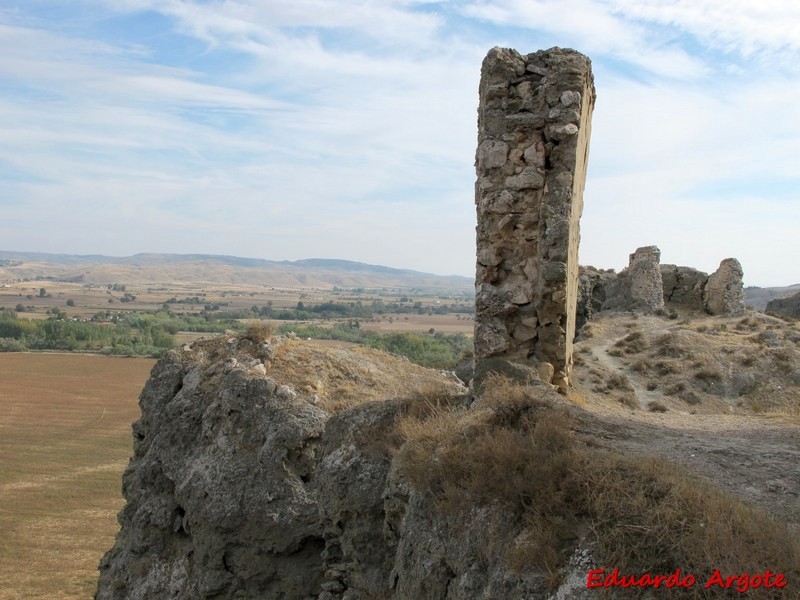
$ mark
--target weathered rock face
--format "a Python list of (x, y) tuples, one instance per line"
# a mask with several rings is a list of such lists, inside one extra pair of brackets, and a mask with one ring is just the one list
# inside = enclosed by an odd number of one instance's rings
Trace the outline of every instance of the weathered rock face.
[[(386, 439), (406, 401), (388, 400), (358, 404), (334, 414), (325, 408), (331, 404), (289, 378), (293, 363), (327, 364), (333, 378), (362, 366), (379, 372), (407, 368), (405, 361), (375, 354), (324, 353), (300, 342), (251, 344), (239, 339), (198, 342), (181, 352), (173, 351), (157, 363), (140, 398), (142, 418), (134, 424), (134, 455), (122, 481), (127, 504), (119, 516), (121, 530), (113, 547), (102, 560), (96, 599), (125, 600), (266, 598), (280, 600), (474, 599), (547, 598), (546, 575), (532, 570), (517, 574), (506, 564), (502, 551), (487, 556), (488, 539), (495, 547), (513, 544), (518, 531), (508, 525), (512, 520), (502, 506), (482, 508), (465, 528), (461, 516), (443, 517), (428, 492), (414, 490), (402, 473), (403, 461), (386, 453)], [(435, 383), (452, 396), (467, 390), (430, 370), (426, 388)], [(353, 378), (348, 389), (368, 393), (375, 385)]]
[(708, 278), (708, 274), (690, 267), (680, 266), (665, 263), (661, 268), (663, 287), (663, 298), (665, 304), (700, 311), (705, 311), (704, 291)]
[(734, 258), (728, 258), (721, 261), (719, 269), (710, 275), (705, 287), (705, 301), (707, 311), (713, 315), (736, 315), (744, 313), (743, 270), (738, 260)]
[(629, 266), (618, 274), (614, 280), (608, 282), (606, 289), (606, 297), (601, 310), (634, 310), (653, 311), (664, 307), (663, 288), (660, 266), (660, 250), (655, 246), (648, 246), (637, 249), (629, 258)]
[(566, 388), (572, 362), (572, 339), (574, 334), (577, 294), (579, 229), (592, 113), (595, 95), (589, 59), (575, 51), (556, 48), (523, 56), (513, 50), (493, 48), (484, 60), (481, 77), (476, 164), (477, 244), (475, 358), (500, 357), (511, 361), (548, 363), (554, 366), (553, 383)]
[(633, 310), (655, 311), (665, 306), (685, 309), (717, 315), (736, 315), (744, 312), (743, 274), (738, 259), (724, 259), (718, 270), (710, 276), (693, 268), (668, 264), (659, 265), (660, 252), (656, 245), (637, 249), (630, 257), (629, 266), (618, 274), (589, 267), (581, 267), (577, 316), (578, 328), (595, 314), (602, 311)]
[(606, 287), (617, 278), (617, 274), (610, 270), (603, 271), (590, 266), (580, 266), (576, 315), (576, 332), (597, 313), (601, 311), (606, 299)]
[(796, 318), (800, 318), (800, 293), (784, 298), (778, 298), (769, 301), (766, 306), (765, 312)]

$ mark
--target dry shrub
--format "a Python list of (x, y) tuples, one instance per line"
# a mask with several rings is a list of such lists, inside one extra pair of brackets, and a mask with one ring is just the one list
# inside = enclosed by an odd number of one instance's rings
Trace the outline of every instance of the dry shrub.
[(616, 342), (614, 346), (623, 350), (627, 354), (634, 354), (642, 352), (647, 348), (647, 344), (641, 333), (641, 332), (636, 331), (629, 334), (622, 339)]
[[(509, 564), (519, 571), (535, 568), (550, 575), (553, 586), (558, 582), (558, 571), (586, 531), (596, 564), (617, 566), (623, 573), (670, 574), (678, 568), (704, 582), (716, 568), (727, 574), (763, 572), (766, 568), (784, 574), (792, 584), (800, 578), (800, 547), (786, 527), (729, 497), (708, 484), (687, 475), (664, 461), (603, 451), (579, 444), (572, 430), (573, 420), (567, 411), (542, 400), (536, 387), (520, 387), (499, 379), (488, 385), (479, 409), (459, 412), (448, 407), (435, 407), (420, 418), (409, 415), (398, 424), (405, 442), (398, 455), (402, 472), (415, 487), (432, 495), (441, 514), (463, 522), (475, 508), (493, 506), (503, 511), (512, 543), (488, 549), (489, 555), (502, 552)], [(750, 590), (748, 598), (789, 597), (797, 591), (786, 587), (787, 596), (765, 594), (763, 589)], [(698, 598), (721, 597), (717, 589), (711, 595), (699, 585), (688, 594)]]
[(656, 370), (659, 375), (664, 376), (670, 374), (677, 373), (679, 370), (678, 366), (671, 362), (663, 361), (657, 361), (654, 366)]
[(637, 410), (640, 406), (637, 398), (634, 392), (627, 392), (617, 396), (617, 400), (623, 405), (632, 410)]
[(650, 401), (647, 406), (648, 410), (651, 412), (656, 412), (663, 413), (668, 412), (668, 408), (662, 403), (657, 401)]
[(708, 368), (702, 368), (694, 373), (694, 378), (698, 380), (713, 383), (722, 381), (723, 377), (722, 373), (716, 369)]
[(638, 373), (645, 373), (650, 369), (650, 365), (647, 361), (643, 359), (639, 359), (630, 366), (631, 370)]
[(617, 389), (627, 391), (633, 391), (633, 387), (627, 377), (621, 374), (615, 373), (608, 378), (606, 386), (608, 390)]
[(243, 338), (247, 339), (256, 344), (264, 343), (275, 335), (275, 328), (273, 324), (265, 321), (257, 320), (259, 321), (254, 321), (249, 324), (243, 336)]
[(666, 333), (668, 334), (662, 334), (653, 341), (653, 345), (655, 348), (653, 354), (660, 357), (677, 358), (683, 358), (686, 354), (685, 349), (681, 348), (675, 338), (672, 334)]
[[(676, 467), (658, 459), (596, 453), (583, 475), (587, 493), (586, 507), (592, 516), (591, 527), (597, 544), (595, 550), (605, 564), (619, 566), (621, 573), (670, 573), (678, 569), (696, 576), (698, 583), (687, 597), (704, 598), (728, 597), (718, 590), (702, 590), (702, 584), (718, 568), (723, 574), (762, 573), (768, 568), (773, 572), (784, 573), (790, 584), (782, 593), (774, 590), (755, 589), (748, 592), (748, 598), (793, 598), (798, 591), (793, 588), (800, 575), (800, 546), (787, 527), (771, 520), (766, 514), (746, 506), (706, 483), (680, 472)], [(732, 590), (731, 597), (742, 596)]]
[(678, 395), (682, 392), (686, 391), (686, 387), (683, 382), (679, 382), (668, 387), (665, 391), (666, 395)]

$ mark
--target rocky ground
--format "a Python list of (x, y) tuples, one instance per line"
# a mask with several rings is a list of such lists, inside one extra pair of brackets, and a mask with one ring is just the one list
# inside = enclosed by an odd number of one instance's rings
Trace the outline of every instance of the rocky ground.
[(598, 436), (602, 443), (632, 453), (658, 455), (719, 486), (750, 504), (764, 509), (781, 519), (800, 526), (800, 323), (753, 312), (737, 317), (703, 317), (695, 315), (649, 316), (602, 313), (584, 328), (576, 344), (575, 388), (573, 398), (598, 418), (587, 421), (586, 434)]
[[(650, 507), (634, 502), (630, 511), (643, 510), (634, 528), (659, 526), (651, 521), (651, 513), (669, 519), (659, 535), (672, 535), (674, 517), (690, 532), (703, 527), (707, 517), (723, 529), (726, 515), (712, 514), (702, 499), (709, 494), (639, 457), (659, 456), (800, 530), (800, 326), (753, 312), (740, 317), (694, 317), (664, 311), (662, 316), (602, 313), (583, 329), (576, 343), (575, 386), (566, 400), (545, 383), (535, 380), (526, 388), (503, 387), (499, 393), (490, 379), (478, 401), (452, 376), (374, 351), (336, 349), (292, 338), (270, 338), (264, 330), (191, 343), (158, 362), (140, 398), (142, 418), (134, 424), (134, 456), (122, 480), (127, 504), (119, 517), (123, 529), (102, 562), (97, 599), (220, 598), (363, 600), (389, 598), (508, 599), (586, 598), (585, 574), (593, 563), (589, 531), (572, 517), (596, 511), (592, 528), (605, 521), (610, 533), (624, 515), (614, 515), (616, 502), (628, 502), (625, 477), (620, 472), (631, 473), (630, 497), (653, 485), (668, 495)], [(514, 566), (515, 558), (561, 542), (535, 541), (542, 529), (524, 514), (561, 493), (573, 494), (579, 489), (588, 503), (574, 506), (561, 517), (575, 551), (562, 574)], [(619, 479), (614, 488), (592, 473), (595, 458)], [(598, 508), (593, 487), (605, 488), (610, 501)], [(555, 424), (566, 407), (574, 434)], [(744, 519), (757, 518), (722, 501), (710, 505), (734, 511)], [(764, 538), (779, 547), (765, 555), (781, 556), (781, 534)], [(562, 491), (575, 472), (582, 471), (573, 492)], [(537, 515), (559, 535), (547, 511)], [(674, 499), (677, 513), (660, 513)]]

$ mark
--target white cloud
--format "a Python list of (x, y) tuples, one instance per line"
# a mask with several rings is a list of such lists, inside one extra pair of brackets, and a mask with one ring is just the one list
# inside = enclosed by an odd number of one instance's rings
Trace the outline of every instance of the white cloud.
[[(0, 77), (8, 83), (0, 100), (0, 164), (23, 176), (0, 182), (0, 195), (9, 203), (4, 238), (11, 247), (77, 252), (197, 251), (281, 258), (332, 256), (447, 273), (471, 274), (474, 267), (473, 156), (480, 61), (492, 45), (514, 45), (524, 52), (551, 45), (572, 46), (592, 56), (598, 91), (586, 194), (582, 256), (597, 265), (621, 267), (637, 245), (658, 244), (665, 260), (710, 269), (728, 254), (737, 255), (758, 283), (794, 283), (800, 276), (789, 257), (800, 253), (793, 231), (800, 223), (785, 184), (779, 196), (773, 183), (796, 175), (800, 143), (799, 86), (785, 63), (798, 49), (793, 9), (776, 2), (723, 4), (721, 0), (651, 2), (628, 0), (513, 0), (448, 2), (299, 0), (292, 2), (157, 0), (76, 0), (85, 10), (122, 23), (156, 11), (173, 25), (150, 38), (110, 40), (81, 29), (81, 21), (51, 24), (46, 15), (26, 18), (27, 4), (0, 15)], [(709, 192), (733, 182), (733, 192)]]
[(696, 37), (704, 44), (746, 56), (761, 52), (797, 52), (800, 48), (800, 3), (783, 0), (760, 0), (756, 2), (746, 0), (616, 0), (611, 4), (617, 12), (631, 18), (675, 27)]
[(493, 2), (483, 1), (470, 3), (464, 7), (464, 14), (503, 26), (520, 27), (542, 32), (552, 36), (555, 45), (572, 47), (592, 57), (602, 56), (622, 61), (656, 75), (682, 79), (694, 79), (708, 74), (708, 68), (700, 61), (670, 39), (664, 32), (654, 32), (615, 13), (607, 3), (588, 0), (498, 0)]

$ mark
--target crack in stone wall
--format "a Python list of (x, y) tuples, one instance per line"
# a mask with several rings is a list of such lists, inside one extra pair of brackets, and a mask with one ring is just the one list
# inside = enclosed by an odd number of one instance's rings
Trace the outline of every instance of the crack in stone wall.
[(555, 48), (522, 56), (512, 49), (493, 48), (483, 62), (480, 87), (478, 148), (476, 155), (477, 254), (476, 291), (475, 361), (498, 357), (514, 362), (551, 365), (551, 383), (565, 389), (569, 384), (577, 298), (579, 227), (595, 93), (589, 58), (573, 50)]

